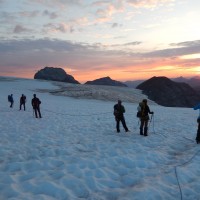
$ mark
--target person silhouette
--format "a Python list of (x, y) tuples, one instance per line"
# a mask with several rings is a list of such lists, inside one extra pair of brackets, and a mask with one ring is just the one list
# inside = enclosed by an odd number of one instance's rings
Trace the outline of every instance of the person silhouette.
[(196, 143), (199, 144), (200, 144), (200, 115), (197, 119), (198, 126), (196, 138)]
[(22, 96), (20, 98), (20, 111), (23, 105), (24, 108), (24, 112), (25, 110), (26, 97), (23, 93)]
[(148, 136), (148, 127), (149, 115), (147, 114), (154, 114), (154, 112), (151, 112), (149, 106), (147, 104), (147, 99), (143, 99), (143, 100), (140, 105), (141, 107), (140, 125), (140, 135)]
[(39, 114), (39, 118), (42, 118), (40, 110), (40, 106), (41, 102), (39, 99), (39, 98), (36, 97), (36, 93), (35, 95), (34, 93), (32, 101), (32, 105), (35, 115), (35, 116), (37, 119)]
[(114, 113), (113, 113), (115, 117), (116, 123), (116, 127), (118, 134), (120, 131), (120, 120), (126, 132), (129, 132), (129, 129), (127, 127), (124, 116), (125, 110), (124, 106), (122, 105), (122, 101), (120, 100), (118, 100), (118, 103), (114, 105)]
[(8, 100), (10, 103), (10, 108), (12, 108), (14, 103), (14, 101), (13, 94), (9, 95), (8, 96)]

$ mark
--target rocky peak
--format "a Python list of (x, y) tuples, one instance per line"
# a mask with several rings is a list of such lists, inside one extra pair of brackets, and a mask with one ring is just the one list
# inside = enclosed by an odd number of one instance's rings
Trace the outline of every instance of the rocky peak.
[(199, 103), (200, 97), (198, 94), (192, 87), (185, 83), (181, 83), (175, 82), (171, 80), (166, 77), (153, 77), (148, 80), (144, 82), (137, 86), (137, 89), (139, 89), (143, 91), (143, 93), (147, 95), (149, 99), (150, 99), (161, 105), (165, 106), (176, 107), (192, 107), (198, 103)]
[(84, 84), (97, 85), (102, 85), (113, 86), (126, 87), (128, 86), (122, 83), (122, 82), (111, 79), (108, 75), (107, 77), (100, 78), (92, 81), (88, 81)]
[(34, 79), (39, 79), (48, 80), (64, 82), (79, 84), (79, 82), (78, 81), (74, 79), (74, 77), (66, 73), (62, 68), (46, 67), (40, 70), (34, 75)]

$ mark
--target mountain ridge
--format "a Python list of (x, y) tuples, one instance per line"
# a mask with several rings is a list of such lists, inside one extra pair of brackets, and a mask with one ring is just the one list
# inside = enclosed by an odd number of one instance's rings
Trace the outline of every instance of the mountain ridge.
[(166, 77), (162, 76), (163, 77), (153, 77), (142, 83), (135, 88), (142, 90), (144, 94), (148, 96), (148, 98), (163, 106), (174, 107), (192, 107), (196, 104), (199, 103), (200, 97), (200, 95), (190, 86), (186, 83), (180, 83), (173, 81)]

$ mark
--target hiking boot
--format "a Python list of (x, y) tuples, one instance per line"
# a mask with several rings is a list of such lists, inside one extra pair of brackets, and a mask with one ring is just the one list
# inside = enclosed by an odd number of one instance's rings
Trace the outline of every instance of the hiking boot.
[(145, 127), (144, 130), (144, 136), (148, 136), (147, 131), (148, 131), (148, 127)]
[(143, 135), (143, 128), (140, 128), (140, 135)]

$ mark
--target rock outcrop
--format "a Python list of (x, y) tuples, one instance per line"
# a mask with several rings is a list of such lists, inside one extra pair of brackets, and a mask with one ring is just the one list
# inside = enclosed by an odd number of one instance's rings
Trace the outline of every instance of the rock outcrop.
[(48, 80), (64, 82), (71, 83), (79, 84), (79, 82), (78, 81), (74, 79), (74, 77), (66, 73), (62, 68), (46, 67), (40, 70), (34, 75), (34, 79), (39, 79)]
[(102, 85), (113, 86), (126, 87), (128, 86), (124, 84), (119, 81), (113, 80), (109, 77), (102, 77), (104, 78), (100, 78), (92, 81), (88, 81), (84, 84), (97, 85)]
[(192, 107), (199, 103), (200, 99), (200, 96), (192, 87), (185, 83), (181, 83), (175, 82), (165, 77), (152, 77), (152, 78), (148, 80), (137, 86), (137, 89), (139, 89), (143, 91), (143, 93), (147, 95), (149, 99), (150, 99), (163, 106), (174, 107)]

